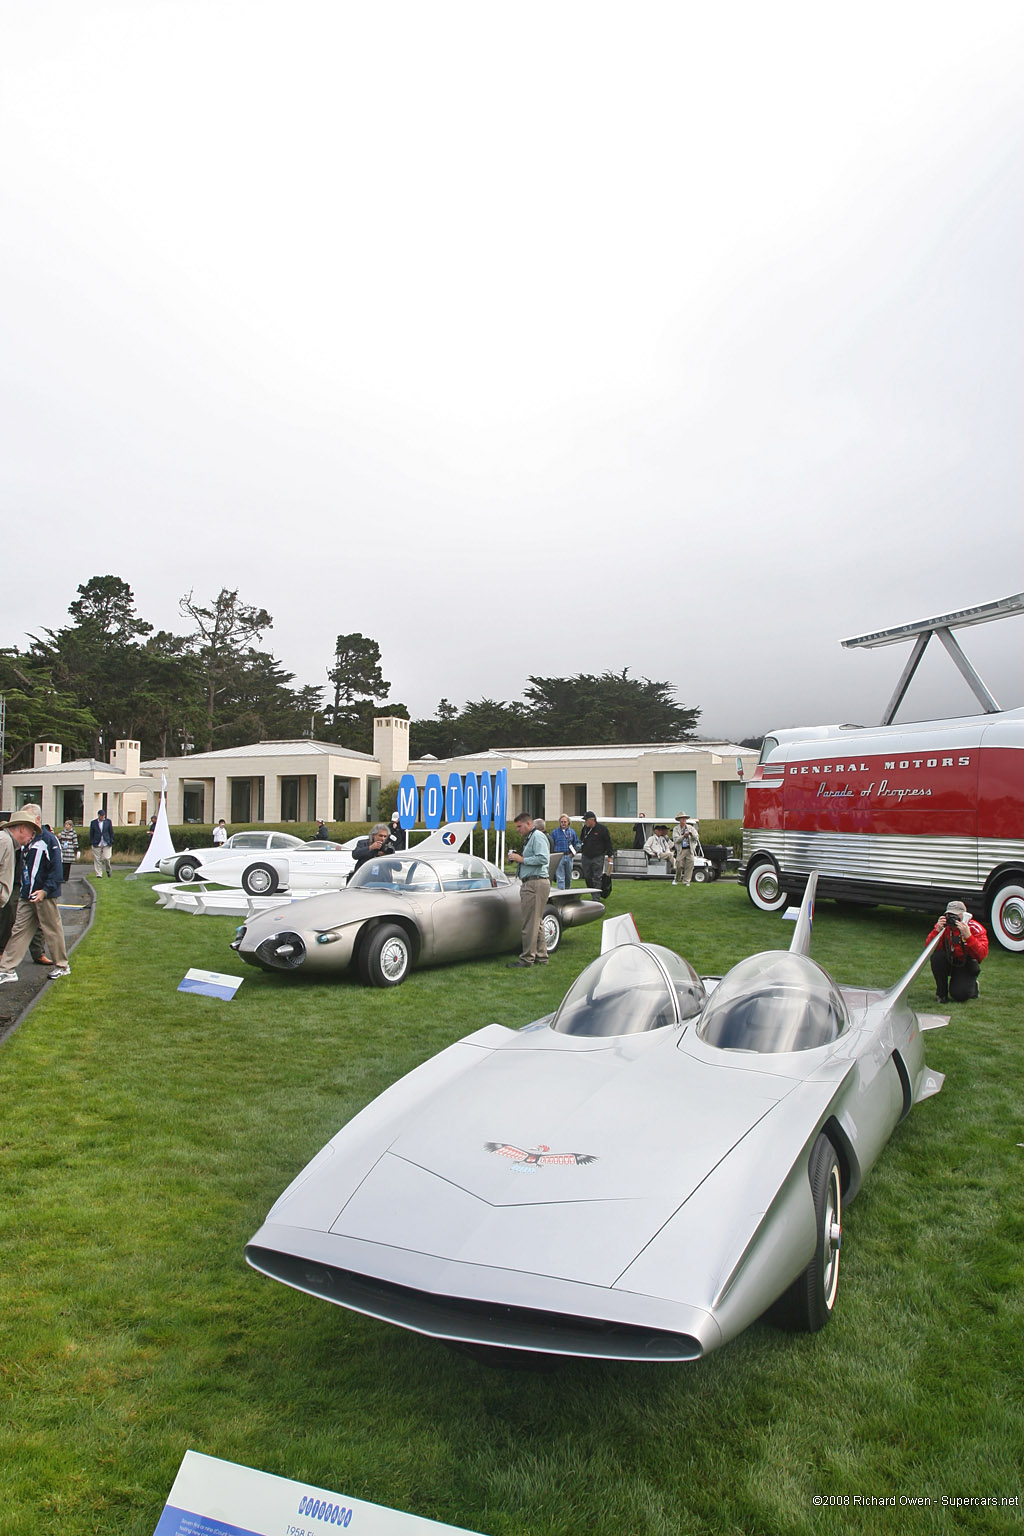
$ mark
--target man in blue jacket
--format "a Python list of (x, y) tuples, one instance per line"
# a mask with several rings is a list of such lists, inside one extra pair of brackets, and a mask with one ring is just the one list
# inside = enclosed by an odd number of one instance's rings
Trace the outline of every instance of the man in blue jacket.
[(551, 842), (552, 852), (563, 855), (557, 866), (557, 884), (559, 889), (571, 889), (573, 862), (573, 854), (579, 851), (579, 842), (575, 832), (570, 825), (568, 814), (561, 814), (557, 827), (552, 831)]
[(18, 981), (17, 967), (27, 951), (36, 932), (41, 934), (47, 954), (53, 958), (54, 966), (49, 975), (52, 980), (69, 975), (70, 971), (58, 903), (62, 885), (63, 861), (59, 843), (53, 833), (41, 827), (41, 806), (29, 804), (12, 814), (6, 826), (20, 842), (28, 834), (27, 846), (23, 846), (20, 900), (11, 936), (0, 958), (0, 984)]

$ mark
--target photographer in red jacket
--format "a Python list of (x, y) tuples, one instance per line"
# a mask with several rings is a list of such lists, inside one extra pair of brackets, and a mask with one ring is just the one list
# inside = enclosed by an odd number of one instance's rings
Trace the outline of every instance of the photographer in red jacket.
[(981, 964), (988, 952), (988, 938), (985, 928), (973, 919), (962, 901), (953, 900), (948, 903), (945, 915), (940, 917), (928, 936), (929, 941), (937, 935), (941, 935), (941, 941), (932, 954), (930, 963), (936, 984), (938, 1000), (962, 1002), (978, 996), (977, 980)]

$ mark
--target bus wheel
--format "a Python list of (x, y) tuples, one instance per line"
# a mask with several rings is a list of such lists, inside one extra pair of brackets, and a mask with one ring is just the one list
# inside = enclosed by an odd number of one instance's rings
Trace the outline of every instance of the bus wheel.
[(1012, 878), (997, 888), (991, 904), (991, 926), (997, 942), (1004, 948), (1013, 952), (1024, 952), (1024, 885), (1017, 879)]
[(774, 912), (782, 910), (788, 904), (788, 897), (782, 886), (777, 868), (771, 860), (761, 859), (752, 865), (747, 878), (747, 889), (749, 897), (756, 906), (765, 912)]

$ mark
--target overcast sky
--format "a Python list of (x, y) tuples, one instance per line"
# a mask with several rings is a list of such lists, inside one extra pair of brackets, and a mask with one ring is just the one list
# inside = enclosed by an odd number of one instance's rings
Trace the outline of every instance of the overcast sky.
[[(620, 669), (675, 684), (707, 734), (742, 736), (783, 724), (879, 719), (905, 660), (905, 650), (843, 651), (840, 639), (1024, 591), (1021, 440), (1024, 399), (1024, 9), (1019, 1), (723, 4), (286, 0), (0, 0), (0, 505), (6, 551), (0, 646), (63, 623), (79, 582), (112, 571), (132, 585), (141, 614), (160, 628), (186, 629), (177, 601), (190, 587), (205, 601), (226, 585), (275, 616), (266, 643), (302, 683), (323, 683), (338, 632), (362, 631), (379, 642), (393, 697), (430, 716), (441, 698), (520, 697), (528, 676)], [(961, 643), (1003, 707), (1024, 705), (1024, 618), (962, 632)], [(974, 711), (973, 698), (936, 641), (900, 718)]]

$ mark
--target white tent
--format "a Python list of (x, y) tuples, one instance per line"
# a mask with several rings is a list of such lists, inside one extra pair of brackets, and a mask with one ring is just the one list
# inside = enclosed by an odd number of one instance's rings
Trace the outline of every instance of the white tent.
[(172, 856), (175, 852), (169, 828), (166, 809), (166, 798), (167, 780), (163, 774), (161, 798), (155, 827), (147, 851), (134, 874), (157, 872), (157, 863), (161, 858)]

